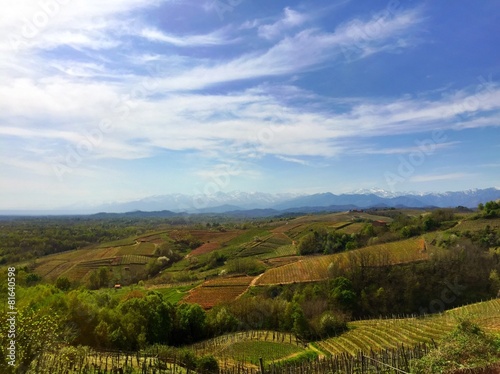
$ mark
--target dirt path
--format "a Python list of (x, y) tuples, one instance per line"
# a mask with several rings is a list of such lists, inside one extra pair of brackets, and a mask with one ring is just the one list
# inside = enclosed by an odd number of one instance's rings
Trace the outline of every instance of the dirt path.
[(265, 274), (263, 273), (259, 275), (254, 278), (249, 285), (249, 287), (251, 287), (255, 286), (257, 281), (259, 281), (257, 280)]

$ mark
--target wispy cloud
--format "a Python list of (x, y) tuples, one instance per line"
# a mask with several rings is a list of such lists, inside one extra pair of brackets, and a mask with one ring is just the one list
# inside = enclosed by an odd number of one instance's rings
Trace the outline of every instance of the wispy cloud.
[[(364, 22), (360, 21), (340, 26), (334, 32), (329, 33), (316, 29), (306, 29), (284, 38), (267, 50), (248, 53), (232, 60), (214, 64), (199, 65), (187, 71), (177, 71), (166, 79), (162, 86), (166, 90), (193, 90), (227, 82), (304, 72), (316, 68), (326, 61), (345, 61), (346, 53), (346, 47), (356, 46), (355, 56), (359, 58), (390, 48), (397, 48), (401, 47), (402, 34), (418, 25), (422, 20), (419, 10), (411, 10), (395, 14), (392, 18), (372, 19)], [(375, 30), (368, 35), (362, 30)]]
[(293, 163), (295, 163), (306, 166), (310, 165), (310, 163), (308, 161), (301, 159), (290, 157), (289, 157), (278, 155), (277, 158), (279, 158), (281, 160)]
[(165, 43), (180, 47), (187, 47), (210, 46), (221, 45), (235, 43), (236, 39), (228, 39), (221, 30), (202, 35), (188, 35), (178, 36), (170, 34), (167, 34), (155, 28), (145, 28), (140, 32), (140, 36), (152, 41)]
[(348, 152), (354, 154), (362, 154), (385, 155), (395, 155), (402, 154), (421, 153), (425, 151), (425, 153), (433, 153), (436, 151), (451, 148), (461, 143), (457, 141), (450, 142), (436, 143), (430, 140), (430, 145), (426, 143), (425, 146), (418, 146), (420, 145), (406, 147), (392, 148), (381, 147), (377, 148), (373, 147), (368, 147), (364, 148), (362, 147), (349, 150)]
[(260, 25), (258, 28), (258, 35), (266, 39), (272, 39), (281, 36), (284, 31), (295, 28), (301, 25), (308, 20), (308, 16), (292, 9), (288, 7), (285, 7), (283, 17), (274, 23), (270, 24)]
[(411, 177), (410, 180), (412, 182), (419, 183), (432, 182), (450, 180), (459, 180), (471, 178), (477, 175), (469, 173), (450, 173), (448, 174), (436, 174), (418, 175)]

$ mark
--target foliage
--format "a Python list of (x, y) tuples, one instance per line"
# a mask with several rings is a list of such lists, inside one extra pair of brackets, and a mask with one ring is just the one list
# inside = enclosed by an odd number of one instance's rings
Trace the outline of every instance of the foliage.
[(226, 269), (229, 274), (237, 274), (256, 275), (264, 272), (265, 266), (258, 260), (254, 258), (234, 258), (236, 259), (229, 260), (226, 265)]
[(298, 253), (301, 255), (320, 253), (328, 254), (335, 253), (356, 248), (358, 245), (357, 240), (359, 235), (353, 234), (348, 234), (337, 232), (331, 232), (329, 233), (325, 230), (321, 230), (317, 229), (301, 238), (298, 244)]
[(500, 350), (498, 345), (493, 338), (489, 336), (476, 325), (469, 320), (463, 318), (454, 330), (439, 343), (437, 348), (421, 359), (415, 362), (413, 370), (414, 373), (425, 373), (448, 372), (459, 369), (483, 367), (497, 361), (499, 356)]
[(498, 201), (490, 201), (484, 204), (480, 204), (479, 203), (478, 208), (481, 213), (481, 216), (485, 218), (491, 218), (500, 217), (500, 202)]
[(68, 291), (71, 287), (71, 283), (67, 277), (60, 277), (56, 279), (55, 285), (56, 287), (63, 291)]
[(199, 359), (198, 360), (196, 366), (198, 372), (202, 374), (216, 374), (219, 372), (219, 368), (218, 361), (212, 356), (205, 356)]
[[(27, 308), (20, 311), (15, 317), (4, 312), (0, 318), (2, 329), (0, 336), (0, 342), (1, 346), (7, 348), (14, 342), (15, 354), (14, 366), (7, 364), (10, 360), (3, 349), (0, 358), (0, 367), (3, 373), (9, 373), (12, 369), (17, 373), (23, 373), (27, 372), (33, 362), (42, 354), (56, 348), (58, 344), (63, 342), (64, 333), (59, 320), (59, 316), (55, 314), (50, 314), (43, 310), (36, 310)], [(12, 336), (12, 331), (7, 329), (10, 324), (7, 318), (15, 318), (15, 329), (14, 336)]]

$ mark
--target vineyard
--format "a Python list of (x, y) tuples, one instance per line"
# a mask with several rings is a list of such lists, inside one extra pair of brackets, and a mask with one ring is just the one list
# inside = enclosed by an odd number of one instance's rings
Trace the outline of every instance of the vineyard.
[[(302, 374), (307, 373), (316, 374), (329, 373), (334, 374), (357, 373), (363, 374), (380, 373), (409, 373), (412, 359), (417, 359), (428, 353), (430, 348), (424, 345), (387, 350), (377, 353), (364, 354), (360, 353), (356, 356), (343, 355), (339, 356), (319, 357), (315, 355), (305, 355), (297, 346), (266, 342), (256, 342), (252, 346), (244, 342), (235, 344), (237, 354), (241, 348), (247, 348), (248, 357), (270, 357), (262, 362), (262, 366), (249, 362), (253, 360), (246, 357), (246, 361), (238, 361), (230, 359), (219, 359), (219, 369), (209, 372), (215, 374)], [(143, 352), (95, 351), (80, 347), (60, 350), (56, 353), (40, 355), (31, 365), (28, 374), (110, 374), (124, 373), (133, 374), (155, 374), (188, 373), (193, 371), (187, 368), (182, 354), (177, 350), (165, 347), (153, 347)], [(271, 357), (276, 357), (277, 361), (273, 361)], [(301, 360), (295, 359), (302, 356)]]
[[(255, 241), (249, 245), (245, 246), (238, 254), (239, 257), (255, 257), (270, 258), (279, 256), (278, 248), (289, 245), (293, 242), (286, 236), (287, 235), (275, 233), (265, 238)], [(289, 251), (288, 249), (283, 252), (288, 253)]]
[(156, 251), (156, 246), (154, 243), (150, 242), (138, 242), (133, 245), (119, 247), (118, 250), (117, 254), (120, 255), (137, 255), (150, 256), (154, 255), (155, 249)]
[(316, 347), (327, 354), (335, 355), (346, 354), (355, 355), (359, 352), (381, 351), (385, 349), (396, 348), (402, 345), (411, 346), (421, 343), (433, 343), (438, 341), (445, 335), (451, 331), (457, 323), (457, 317), (468, 317), (486, 330), (495, 333), (500, 332), (500, 299), (495, 299), (490, 301), (478, 303), (450, 310), (442, 314), (433, 316), (393, 319), (382, 319), (358, 321), (349, 323), (349, 331), (337, 337), (327, 339), (314, 343)]
[(218, 304), (231, 301), (243, 294), (248, 288), (254, 277), (244, 276), (246, 277), (238, 277), (216, 278), (205, 282), (201, 285), (191, 290), (187, 297), (182, 300), (188, 303), (197, 303), (205, 309), (209, 309)]
[(500, 218), (494, 218), (496, 219), (480, 220), (464, 220), (460, 222), (455, 226), (448, 231), (475, 231), (484, 230), (488, 225), (492, 229), (500, 229)]
[(428, 258), (428, 253), (424, 251), (423, 239), (410, 239), (403, 241), (376, 245), (363, 248), (356, 250), (331, 255), (304, 257), (299, 261), (289, 264), (267, 270), (257, 281), (255, 285), (268, 285), (307, 282), (323, 280), (328, 278), (328, 268), (332, 262), (340, 267), (346, 266), (349, 262), (363, 257), (367, 266), (377, 266), (404, 263), (424, 260)]
[(249, 364), (257, 365), (261, 357), (267, 362), (275, 361), (297, 356), (306, 352), (311, 352), (301, 340), (291, 334), (272, 331), (248, 331), (224, 335), (195, 344), (189, 347), (197, 356), (208, 355), (212, 355), (218, 358), (219, 362), (242, 362)]
[(336, 230), (342, 233), (349, 234), (355, 234), (360, 232), (365, 225), (365, 223), (354, 223), (347, 225), (339, 228)]

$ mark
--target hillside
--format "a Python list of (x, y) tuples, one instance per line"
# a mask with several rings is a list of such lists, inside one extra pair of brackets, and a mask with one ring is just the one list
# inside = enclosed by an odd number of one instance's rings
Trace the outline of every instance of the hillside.
[(278, 284), (309, 282), (329, 279), (328, 267), (333, 266), (339, 269), (346, 267), (351, 263), (363, 262), (365, 266), (384, 266), (400, 264), (424, 260), (429, 259), (429, 252), (425, 250), (425, 245), (423, 239), (411, 239), (403, 241), (370, 246), (348, 252), (322, 256), (306, 257), (302, 258), (296, 262), (270, 269), (257, 279), (255, 284), (260, 286)]
[(490, 333), (500, 333), (500, 299), (477, 303), (453, 309), (438, 315), (423, 316), (408, 318), (392, 318), (356, 321), (349, 323), (349, 330), (337, 337), (322, 340), (313, 344), (327, 354), (338, 355), (345, 353), (355, 355), (360, 351), (369, 352), (398, 347), (402, 345), (411, 346), (420, 343), (434, 343), (438, 341), (455, 327), (459, 317), (469, 318)]
[[(496, 296), (500, 289), (499, 247), (500, 243), (499, 223), (494, 204), (487, 204), (483, 212), (473, 213), (459, 209), (454, 210), (384, 209), (284, 216), (254, 220), (232, 220), (220, 216), (185, 218), (132, 216), (125, 218), (110, 217), (72, 218), (66, 222), (60, 218), (5, 221), (0, 227), (2, 238), (1, 261), (15, 267), (20, 324), (25, 324), (46, 340), (44, 346), (54, 346), (62, 336), (75, 347), (85, 346), (100, 350), (138, 351), (146, 348), (161, 351), (176, 365), (187, 348), (195, 362), (210, 358), (227, 370), (256, 370), (261, 356), (276, 370), (305, 362), (342, 371), (353, 365), (364, 365), (359, 352), (374, 355), (374, 359), (395, 360), (405, 367), (404, 356), (420, 357), (430, 349), (429, 342), (437, 341), (456, 325), (455, 317), (469, 313), (471, 319), (490, 333), (499, 333), (500, 306), (497, 299), (483, 303), (476, 302)], [(30, 325), (39, 318), (46, 322), (42, 325)], [(76, 333), (67, 336), (68, 327)], [(464, 303), (470, 306), (453, 310)], [(7, 288), (0, 289), (7, 296)]]

